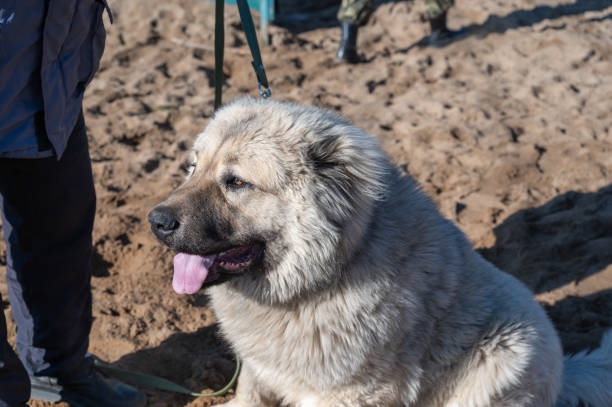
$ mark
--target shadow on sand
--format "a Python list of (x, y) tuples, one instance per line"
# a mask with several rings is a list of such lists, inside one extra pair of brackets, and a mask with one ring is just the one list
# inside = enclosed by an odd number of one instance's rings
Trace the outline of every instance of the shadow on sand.
[(612, 289), (606, 289), (587, 296), (569, 296), (551, 305), (543, 305), (555, 325), (562, 342), (564, 352), (573, 354), (585, 349), (594, 349), (599, 347), (603, 334), (612, 329)]
[[(513, 275), (525, 283), (535, 294), (548, 292), (571, 283), (577, 283), (606, 269), (612, 264), (612, 184), (591, 193), (567, 192), (556, 197), (539, 207), (521, 210), (510, 216), (494, 230), (496, 241), (494, 246), (478, 250), (485, 258), (501, 269)], [(605, 287), (601, 291), (582, 297), (570, 296), (545, 307), (560, 333), (566, 352), (575, 352), (586, 347), (597, 347), (604, 332), (612, 327), (612, 290)]]
[[(578, 15), (593, 11), (602, 11), (612, 6), (609, 0), (578, 0), (574, 3), (552, 6), (544, 5), (528, 10), (516, 10), (503, 16), (491, 14), (483, 24), (472, 24), (462, 28), (456, 32), (456, 36), (438, 47), (444, 47), (472, 36), (484, 38), (493, 33), (502, 34), (509, 30), (536, 25), (545, 20), (554, 20), (567, 16)], [(286, 28), (295, 34), (322, 28), (328, 28), (340, 26), (336, 16), (340, 2), (339, 0), (336, 5), (327, 6), (308, 13), (294, 13), (278, 14), (273, 24)], [(429, 37), (426, 36), (408, 47), (396, 51), (396, 53), (406, 53), (415, 48), (424, 48), (429, 46)], [(605, 16), (592, 18), (584, 21), (586, 23), (600, 22), (612, 18), (612, 13)], [(376, 2), (376, 7), (386, 3), (404, 1), (411, 2), (415, 0), (380, 0)], [(553, 26), (546, 26), (543, 30), (561, 28)]]
[[(191, 333), (174, 333), (167, 338), (158, 346), (151, 348), (139, 350), (133, 353), (125, 355), (111, 365), (117, 368), (157, 376), (171, 381), (196, 392), (202, 392), (221, 389), (228, 383), (234, 373), (235, 365), (234, 357), (231, 351), (220, 336), (216, 325), (210, 325)], [(151, 389), (139, 386), (148, 393), (149, 405), (185, 405), (194, 397)], [(217, 402), (223, 401), (222, 397), (208, 399)]]
[[(578, 15), (593, 11), (602, 11), (612, 6), (612, 3), (608, 0), (577, 0), (575, 3), (552, 6), (538, 6), (530, 10), (516, 10), (504, 16), (494, 15), (490, 15), (484, 23), (480, 24), (474, 24), (461, 28), (456, 37), (445, 44), (447, 46), (471, 36), (479, 38), (486, 38), (488, 35), (496, 33), (501, 34), (509, 30), (521, 28), (535, 25), (545, 20), (553, 20), (568, 16)], [(397, 51), (397, 53), (406, 53), (415, 47), (422, 48), (429, 46), (429, 42), (428, 37), (425, 37), (408, 47)], [(588, 22), (596, 22), (611, 18), (611, 14), (603, 17), (589, 19)], [(556, 27), (545, 27), (544, 29), (553, 29)]]
[(539, 207), (521, 210), (508, 217), (503, 223), (495, 228), (496, 243), (492, 247), (478, 249), (482, 255), (498, 267), (520, 279), (536, 294), (552, 290), (573, 281), (583, 279), (606, 268), (612, 261), (612, 184), (590, 193), (568, 192), (560, 195)]

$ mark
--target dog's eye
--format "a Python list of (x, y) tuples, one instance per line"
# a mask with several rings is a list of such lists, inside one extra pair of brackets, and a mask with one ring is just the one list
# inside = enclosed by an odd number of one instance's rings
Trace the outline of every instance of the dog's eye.
[(238, 189), (250, 186), (250, 184), (243, 180), (237, 177), (231, 176), (233, 177), (229, 177), (226, 181), (226, 186), (230, 188)]

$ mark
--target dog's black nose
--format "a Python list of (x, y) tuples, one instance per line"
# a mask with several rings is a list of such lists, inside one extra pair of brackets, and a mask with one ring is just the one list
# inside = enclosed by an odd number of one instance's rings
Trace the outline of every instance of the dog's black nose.
[(158, 206), (151, 211), (148, 217), (153, 233), (160, 239), (166, 238), (173, 234), (178, 228), (180, 224), (176, 218), (176, 216), (170, 208), (162, 206)]

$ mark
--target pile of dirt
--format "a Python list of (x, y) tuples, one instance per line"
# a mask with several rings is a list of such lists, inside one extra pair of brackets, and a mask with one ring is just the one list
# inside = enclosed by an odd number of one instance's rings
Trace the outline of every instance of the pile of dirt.
[[(295, 33), (281, 27), (270, 27), (270, 46), (262, 50), (274, 97), (333, 109), (380, 138), (384, 148), (398, 165), (417, 179), (447, 217), (455, 221), (487, 259), (526, 282), (545, 306), (559, 331), (567, 352), (597, 345), (603, 331), (612, 327), (612, 112), (612, 6), (606, 1), (521, 0), (484, 2), (460, 0), (448, 15), (451, 29), (467, 28), (465, 37), (442, 48), (420, 47), (417, 42), (428, 32), (423, 1), (385, 2), (360, 32), (359, 43), (364, 62), (356, 65), (338, 65), (333, 58), (340, 38), (338, 28), (317, 28), (317, 21)], [(110, 1), (115, 17), (99, 72), (86, 93), (85, 108), (98, 201), (94, 238), (94, 320), (90, 351), (120, 367), (160, 375), (198, 391), (221, 387), (233, 372), (232, 355), (220, 339), (205, 295), (177, 296), (171, 288), (171, 253), (154, 240), (146, 220), (147, 212), (183, 180), (189, 147), (213, 114), (213, 47), (214, 3), (185, 0)], [(225, 101), (258, 92), (246, 44), (235, 7), (226, 7)], [(147, 390), (151, 406), (207, 406), (225, 399), (198, 399)], [(0, 285), (0, 292), (6, 300), (6, 285)], [(0, 258), (4, 257), (5, 245), (0, 242)], [(9, 319), (9, 333), (15, 330)]]

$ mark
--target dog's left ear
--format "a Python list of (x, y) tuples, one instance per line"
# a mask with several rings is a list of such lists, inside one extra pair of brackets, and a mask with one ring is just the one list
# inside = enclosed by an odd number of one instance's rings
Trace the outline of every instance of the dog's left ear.
[[(372, 201), (382, 199), (386, 189), (385, 176), (388, 171), (388, 161), (376, 143), (374, 138), (361, 130), (350, 126), (338, 126), (339, 132), (322, 136), (309, 145), (307, 151), (307, 158), (310, 166), (322, 184), (326, 184), (326, 188), (322, 188), (318, 199), (329, 200), (326, 205), (339, 206), (350, 208), (364, 200)], [(330, 197), (322, 191), (333, 191)]]
[(315, 172), (323, 176), (333, 176), (329, 171), (337, 171), (345, 165), (340, 160), (341, 149), (340, 140), (340, 136), (332, 135), (333, 136), (328, 136), (309, 145), (307, 153), (309, 161), (311, 164)]

